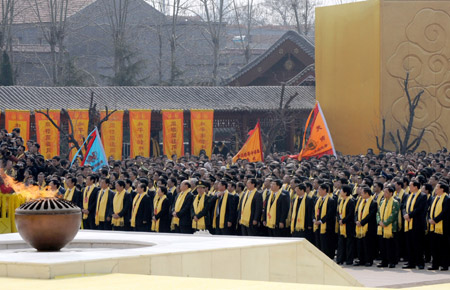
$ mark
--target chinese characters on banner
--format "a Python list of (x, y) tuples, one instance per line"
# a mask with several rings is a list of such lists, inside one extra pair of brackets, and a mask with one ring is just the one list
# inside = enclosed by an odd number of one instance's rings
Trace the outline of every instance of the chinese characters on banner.
[[(37, 141), (40, 145), (40, 152), (46, 159), (50, 159), (55, 156), (59, 156), (60, 152), (60, 134), (57, 128), (54, 127), (47, 117), (42, 114), (35, 113), (35, 121), (36, 127)], [(60, 110), (50, 110), (49, 114), (52, 120), (60, 127)]]
[(129, 110), (130, 136), (130, 152), (131, 158), (135, 158), (137, 156), (150, 157), (150, 149), (151, 115), (151, 110)]
[[(74, 133), (74, 137), (77, 141), (80, 147), (83, 143), (84, 142), (83, 138), (86, 138), (88, 134), (89, 117), (89, 113), (88, 110), (82, 109), (84, 110), (68, 110), (69, 115), (72, 121)], [(77, 151), (77, 149), (73, 148), (70, 153), (70, 158), (68, 159), (72, 160), (73, 156)], [(69, 134), (72, 134), (72, 129), (69, 124)]]
[(238, 159), (242, 159), (242, 160), (246, 159), (250, 162), (255, 162), (264, 161), (263, 156), (262, 144), (261, 139), (260, 123), (259, 120), (254, 129), (248, 133), (249, 137), (239, 152), (233, 157), (232, 162), (235, 163)]
[[(305, 127), (305, 131), (302, 151), (299, 154), (298, 159), (315, 157), (319, 158), (324, 155), (332, 155), (337, 156), (334, 147), (331, 135), (328, 128), (324, 115), (318, 102), (316, 104), (309, 116)], [(306, 140), (306, 133), (309, 129), (310, 134), (308, 140)]]
[(29, 138), (30, 116), (30, 111), (22, 110), (5, 110), (5, 127), (9, 134), (10, 133), (11, 133), (14, 128), (20, 128), (20, 135), (23, 139), (25, 145)]
[(183, 110), (162, 110), (163, 124), (163, 144), (164, 154), (171, 160), (172, 155), (176, 153), (177, 158), (184, 155), (184, 151), (183, 120)]
[(214, 110), (191, 110), (191, 151), (192, 155), (198, 156), (201, 150), (204, 150), (207, 156), (211, 157), (212, 150), (213, 134), (213, 128)]
[[(117, 111), (110, 115), (107, 122), (106, 120), (101, 126), (101, 138), (104, 146), (104, 150), (108, 159), (112, 156), (116, 160), (122, 160), (123, 133), (123, 111)], [(101, 111), (100, 114), (102, 120), (106, 115), (106, 111)]]

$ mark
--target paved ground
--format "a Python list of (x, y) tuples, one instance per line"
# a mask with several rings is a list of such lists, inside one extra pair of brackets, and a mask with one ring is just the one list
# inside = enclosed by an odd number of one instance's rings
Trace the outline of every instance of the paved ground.
[[(401, 288), (406, 288), (445, 283), (450, 283), (450, 271), (437, 271), (401, 269), (402, 263), (394, 269), (381, 269), (376, 267), (375, 265), (371, 267), (365, 267), (343, 266), (343, 268), (365, 286), (368, 287)], [(431, 265), (427, 265), (425, 269)]]

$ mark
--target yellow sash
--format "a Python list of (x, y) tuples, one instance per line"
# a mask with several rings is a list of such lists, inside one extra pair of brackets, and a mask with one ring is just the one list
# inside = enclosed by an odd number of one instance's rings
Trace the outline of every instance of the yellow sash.
[(243, 198), (241, 214), (240, 220), (240, 224), (249, 227), (250, 225), (251, 207), (252, 201), (257, 190), (256, 188), (251, 191), (251, 193), (248, 189)]
[[(406, 208), (406, 212), (408, 215), (414, 209), (415, 203), (417, 199), (421, 193), (420, 189), (415, 195), (413, 199), (413, 194), (410, 194), (408, 198)], [(405, 220), (405, 232), (412, 230), (413, 224), (413, 220), (412, 217), (409, 221)], [(410, 210), (410, 205), (411, 207), (411, 211)]]
[[(398, 218), (398, 226), (399, 232), (402, 227), (403, 221), (402, 211), (400, 210), (399, 209)], [(397, 191), (394, 192), (394, 197), (396, 197), (398, 198), (400, 203), (401, 203), (405, 192), (402, 188), (400, 191), (400, 193), (397, 193)]]
[[(371, 195), (367, 200), (363, 199), (362, 200), (358, 208), (358, 215), (357, 220), (360, 222), (368, 215), (370, 210), (370, 206), (374, 198), (373, 194), (372, 197)], [(368, 229), (368, 223), (367, 223), (363, 226), (356, 226), (356, 237), (358, 238), (362, 238), (366, 236)]]
[[(178, 213), (181, 209), (183, 205), (185, 198), (187, 195), (191, 190), (189, 189), (180, 194), (177, 199), (175, 205), (175, 212)], [(177, 217), (173, 217), (172, 220), (173, 225), (178, 225), (179, 227), (179, 218)]]
[[(303, 197), (299, 207), (297, 211), (297, 215), (296, 220), (297, 218), (296, 225), (295, 222), (295, 211), (294, 211), (297, 206), (299, 197), (297, 196), (295, 199), (293, 206), (293, 210), (291, 220), (291, 226), (290, 224), (292, 234), (294, 231), (304, 231), (305, 229), (305, 216), (306, 200), (307, 196), (306, 193)], [(294, 229), (294, 224), (295, 224), (295, 228)]]
[(282, 189), (281, 189), (275, 194), (275, 198), (273, 202), (272, 203), (270, 202), (274, 196), (274, 194), (272, 191), (271, 194), (270, 194), (267, 206), (267, 222), (266, 224), (268, 228), (273, 229), (276, 227), (276, 217), (277, 201), (282, 192)]
[[(442, 210), (443, 202), (445, 198), (446, 195), (447, 196), (446, 192), (439, 197), (436, 196), (431, 207), (430, 217), (433, 219), (440, 214), (441, 214)], [(443, 220), (441, 220), (441, 221), (435, 224), (436, 225), (431, 224), (430, 227), (430, 231), (439, 234), (443, 235)]]
[[(347, 197), (345, 200), (345, 202), (342, 198), (339, 205), (339, 214), (342, 220), (343, 219), (346, 217), (346, 208), (349, 201), (351, 197)], [(343, 225), (339, 225), (339, 229), (340, 235), (345, 236), (343, 237), (347, 238), (346, 227), (346, 225), (345, 224), (341, 224)]]
[[(322, 197), (319, 197), (315, 205), (315, 217), (316, 221), (318, 221), (325, 217), (327, 210), (327, 206), (328, 200), (330, 197), (330, 195), (328, 193), (325, 197), (325, 198), (322, 202)], [(320, 225), (320, 233), (322, 234), (326, 233), (326, 222)], [(313, 230), (315, 233), (319, 228), (319, 226), (318, 225), (314, 225)], [(319, 208), (321, 203), (323, 203), (322, 206), (321, 215), (319, 218)]]
[[(226, 190), (224, 194), (223, 199), (221, 204), (219, 222), (219, 228), (222, 229), (225, 227), (225, 222), (226, 208), (228, 196), (228, 191)], [(213, 226), (213, 228), (216, 228), (216, 223), (217, 215), (216, 217), (217, 208), (219, 201), (217, 198), (214, 211)]]
[(133, 200), (133, 205), (132, 210), (131, 227), (135, 227), (136, 225), (136, 216), (141, 202), (143, 198), (146, 194), (146, 192), (145, 192), (141, 194), (136, 194), (136, 195)]
[[(121, 212), (123, 208), (123, 202), (125, 195), (126, 191), (124, 189), (122, 192), (118, 193), (115, 194), (113, 201), (113, 210), (115, 214), (117, 214)], [(122, 218), (112, 218), (112, 225), (119, 227), (124, 226), (124, 217), (120, 217)]]
[[(387, 203), (386, 198), (382, 203), (380, 207), (380, 219), (383, 223), (391, 216), (392, 212), (393, 205), (394, 199), (392, 196)], [(393, 238), (392, 224), (391, 222), (388, 226), (384, 227), (378, 226), (377, 233), (379, 235), (383, 235), (383, 238), (390, 239), (388, 238)]]
[(64, 199), (70, 201), (74, 200), (73, 199), (73, 195), (75, 190), (75, 187), (71, 188), (73, 189), (67, 189), (64, 195)]
[(95, 223), (98, 227), (99, 222), (104, 222), (105, 220), (105, 216), (108, 199), (109, 196), (108, 191), (109, 188), (105, 189), (101, 189), (98, 194), (97, 201), (96, 212), (95, 219)]
[[(199, 194), (197, 194), (195, 198), (193, 203), (194, 213), (196, 215), (200, 213), (204, 208), (205, 199), (206, 193), (203, 193), (201, 197), (199, 199)], [(194, 220), (192, 220), (192, 227), (193, 229), (202, 230), (206, 229), (205, 218), (206, 217), (201, 217), (197, 222)]]
[[(84, 189), (83, 200), (83, 209), (88, 210), (89, 200), (91, 194), (94, 188), (95, 188), (94, 185), (90, 185), (92, 186), (89, 186)], [(83, 214), (83, 219), (87, 219), (88, 218), (88, 214)]]
[[(157, 199), (156, 201), (156, 205), (154, 202), (154, 209), (155, 207), (154, 214), (155, 216), (161, 212), (163, 202), (167, 197), (168, 196), (164, 195), (162, 197)], [(151, 230), (155, 232), (159, 232), (160, 219), (156, 220), (152, 220), (152, 223)]]

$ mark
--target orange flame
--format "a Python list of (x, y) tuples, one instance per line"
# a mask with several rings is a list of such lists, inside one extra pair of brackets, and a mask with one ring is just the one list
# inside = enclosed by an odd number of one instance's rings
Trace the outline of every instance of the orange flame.
[(0, 169), (0, 174), (5, 184), (13, 189), (15, 193), (23, 198), (27, 201), (40, 198), (53, 198), (57, 196), (58, 191), (52, 191), (47, 187), (44, 189), (40, 189), (39, 186), (32, 185), (28, 186), (23, 183), (15, 181), (13, 178), (4, 173), (3, 169)]

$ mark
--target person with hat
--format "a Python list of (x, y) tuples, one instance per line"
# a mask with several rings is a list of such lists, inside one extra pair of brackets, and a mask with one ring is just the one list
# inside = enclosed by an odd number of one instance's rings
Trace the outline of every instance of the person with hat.
[(203, 180), (199, 180), (196, 184), (197, 192), (198, 193), (195, 197), (193, 201), (191, 209), (192, 223), (192, 229), (196, 231), (199, 230), (207, 230), (211, 222), (210, 213), (210, 197), (207, 193), (209, 189), (209, 183)]

